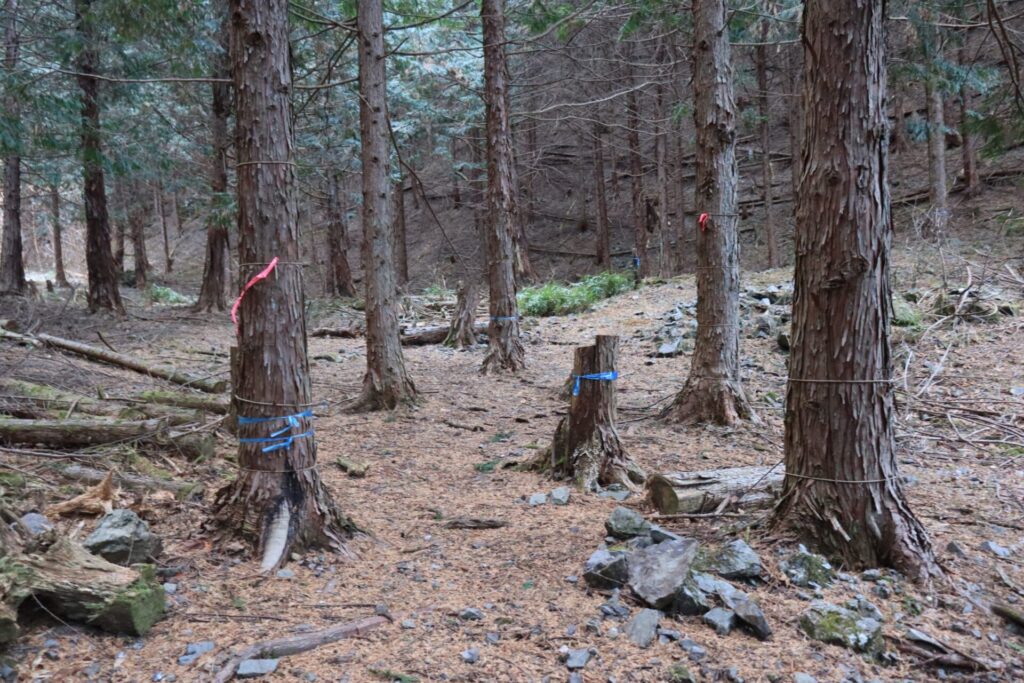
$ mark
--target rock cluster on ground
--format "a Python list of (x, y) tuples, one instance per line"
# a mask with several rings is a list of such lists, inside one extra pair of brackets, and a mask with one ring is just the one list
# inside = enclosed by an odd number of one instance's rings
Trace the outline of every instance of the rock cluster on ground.
[(130, 510), (118, 508), (102, 518), (98, 526), (83, 542), (84, 547), (92, 553), (100, 556), (113, 563), (127, 566), (132, 564), (146, 562), (158, 556), (162, 549), (162, 539), (151, 532), (147, 523)]

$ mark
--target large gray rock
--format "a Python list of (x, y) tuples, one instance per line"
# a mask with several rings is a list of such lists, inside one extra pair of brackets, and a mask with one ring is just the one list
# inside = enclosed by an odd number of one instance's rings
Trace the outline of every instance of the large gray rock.
[(799, 623), (801, 630), (813, 639), (842, 646), (859, 652), (876, 653), (883, 647), (881, 624), (876, 620), (827, 602), (816, 600), (800, 616)]
[(670, 607), (688, 575), (691, 565), (696, 557), (699, 544), (695, 539), (683, 539), (666, 541), (635, 551), (629, 562), (629, 586), (636, 595), (652, 607), (659, 609), (666, 609)]
[(629, 621), (625, 628), (625, 632), (628, 637), (633, 643), (642, 648), (648, 648), (656, 637), (658, 624), (663, 616), (662, 612), (654, 609), (643, 609), (633, 619)]
[(720, 603), (727, 604), (732, 594), (738, 591), (729, 583), (705, 573), (692, 570), (683, 582), (675, 597), (675, 610), (683, 615), (696, 616), (702, 615)]
[(615, 509), (605, 524), (606, 529), (609, 535), (620, 539), (627, 539), (648, 534), (651, 525), (636, 511), (620, 506)]
[(760, 578), (762, 571), (762, 567), (760, 559), (756, 552), (742, 539), (736, 539), (722, 547), (712, 558), (708, 567), (720, 576), (727, 579), (751, 579)]
[(150, 532), (148, 524), (130, 510), (119, 509), (113, 511), (102, 519), (95, 531), (86, 538), (83, 545), (90, 552), (116, 564), (128, 565), (147, 561), (158, 556), (162, 549), (162, 539)]
[(590, 587), (601, 589), (616, 588), (625, 584), (629, 577), (628, 560), (627, 553), (620, 551), (610, 551), (605, 547), (601, 547), (592, 554), (585, 564), (583, 578)]
[(834, 579), (834, 572), (832, 566), (823, 556), (809, 552), (802, 544), (797, 551), (779, 563), (779, 567), (787, 576), (794, 585), (802, 587), (824, 587), (830, 585)]
[(265, 676), (276, 671), (278, 664), (278, 659), (248, 659), (242, 661), (239, 666), (236, 675), (239, 678), (253, 678)]

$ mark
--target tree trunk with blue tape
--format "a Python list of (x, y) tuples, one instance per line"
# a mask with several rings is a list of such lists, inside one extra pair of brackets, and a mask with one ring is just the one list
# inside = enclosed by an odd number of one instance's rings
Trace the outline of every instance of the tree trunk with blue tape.
[(616, 427), (616, 384), (618, 373), (615, 367), (619, 337), (598, 335), (594, 346), (579, 347), (575, 350), (569, 414), (561, 420), (556, 430), (552, 444), (537, 463), (539, 468), (549, 470), (555, 478), (571, 478), (582, 490), (596, 490), (614, 483), (622, 484), (631, 489), (644, 482), (645, 475), (641, 468), (632, 461), (622, 445)]

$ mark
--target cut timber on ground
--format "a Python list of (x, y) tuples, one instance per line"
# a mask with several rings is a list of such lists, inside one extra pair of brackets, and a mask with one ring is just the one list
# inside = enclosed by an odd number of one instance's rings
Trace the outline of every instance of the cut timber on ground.
[(667, 515), (716, 512), (720, 506), (732, 503), (741, 507), (765, 507), (772, 503), (781, 487), (784, 475), (782, 467), (745, 467), (688, 472), (655, 474), (648, 478), (646, 486), (650, 500), (659, 513)]

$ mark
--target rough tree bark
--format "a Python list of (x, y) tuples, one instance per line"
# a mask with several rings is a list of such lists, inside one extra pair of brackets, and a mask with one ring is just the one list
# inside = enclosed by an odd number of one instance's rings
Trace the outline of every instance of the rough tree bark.
[(687, 382), (663, 415), (676, 421), (731, 424), (740, 419), (756, 419), (743, 390), (739, 374), (739, 266), (735, 108), (730, 50), (725, 22), (726, 12), (724, 0), (695, 0), (693, 4), (695, 40), (694, 49), (694, 77), (696, 144), (696, 212), (706, 215), (699, 222), (696, 238), (697, 266), (697, 334)]
[(406, 371), (400, 342), (396, 306), (397, 292), (392, 233), (389, 131), (386, 91), (385, 50), (381, 0), (366, 0), (358, 5), (359, 76), (363, 211), (362, 215), (363, 239), (362, 251), (365, 283), (367, 368), (358, 407), (366, 410), (389, 409), (414, 400), (417, 391)]
[(849, 567), (892, 565), (911, 577), (924, 580), (938, 571), (926, 532), (908, 508), (896, 466), (894, 447), (892, 368), (889, 341), (890, 311), (889, 256), (891, 220), (887, 170), (888, 160), (884, 4), (847, 0), (833, 3), (810, 3), (805, 7), (803, 40), (808, 77), (804, 88), (806, 166), (798, 196), (793, 330), (786, 411), (784, 491), (773, 522), (777, 529), (794, 529)]
[[(970, 122), (970, 112), (971, 92), (965, 80), (961, 84), (959, 90), (959, 123), (962, 140), (962, 165), (965, 196), (969, 198), (977, 196), (981, 190), (980, 179), (978, 169), (978, 146), (977, 137), (972, 132)], [(961, 69), (970, 70), (970, 61), (966, 53), (965, 48), (961, 47), (959, 55)]]
[(787, 114), (790, 145), (790, 172), (791, 190), (794, 216), (795, 212), (799, 182), (802, 169), (802, 136), (803, 132), (802, 109), (800, 101), (800, 93), (803, 71), (803, 62), (801, 58), (801, 50), (799, 44), (787, 49), (787, 70), (789, 74), (789, 97), (787, 97), (788, 110)]
[(687, 254), (686, 245), (688, 241), (685, 237), (689, 205), (687, 201), (688, 188), (686, 175), (686, 155), (682, 131), (682, 123), (681, 121), (675, 134), (676, 142), (676, 175), (677, 213), (676, 244), (673, 252), (676, 272), (681, 272), (687, 260)]
[(57, 184), (51, 184), (49, 188), (52, 226), (53, 254), (56, 285), (65, 288), (70, 286), (66, 274), (63, 257), (63, 243), (60, 204), (60, 192)]
[(477, 343), (477, 336), (475, 322), (476, 311), (479, 301), (479, 290), (473, 282), (468, 280), (459, 283), (457, 289), (456, 308), (447, 335), (442, 343), (446, 346), (457, 348), (471, 347)]
[(353, 297), (357, 294), (353, 277), (348, 260), (349, 241), (347, 231), (347, 223), (342, 201), (341, 174), (336, 170), (328, 179), (328, 230), (327, 235), (330, 263), (328, 271), (328, 294), (334, 296)]
[(4, 98), (5, 115), (10, 121), (10, 140), (6, 141), (3, 183), (3, 235), (0, 247), (0, 293), (21, 294), (27, 289), (24, 266), (22, 240), (21, 211), (20, 105), (20, 97), (14, 90), (13, 80), (19, 54), (19, 34), (17, 26), (18, 0), (4, 0), (4, 16), (6, 20), (4, 31), (5, 53), (3, 65), (9, 79)]
[[(238, 383), (234, 388), (239, 419), (239, 472), (235, 481), (218, 491), (215, 512), (222, 525), (255, 544), (264, 572), (278, 566), (292, 551), (315, 545), (344, 550), (344, 540), (355, 528), (334, 503), (316, 468), (316, 444), (308, 411), (312, 401), (306, 344), (306, 335), (294, 182), (291, 83), (287, 0), (230, 0), (230, 23), (237, 120), (236, 138), (241, 275), (248, 279), (276, 257), (282, 262), (269, 276), (255, 284), (241, 301), (239, 326)], [(288, 430), (279, 438), (263, 441), (283, 429)]]
[(394, 187), (394, 202), (395, 206), (394, 227), (393, 231), (397, 281), (398, 287), (405, 287), (409, 282), (409, 268), (407, 250), (407, 239), (404, 188), (404, 174), (399, 173), (399, 178)]
[(135, 181), (130, 184), (131, 192), (128, 220), (133, 251), (133, 262), (135, 278), (135, 287), (141, 290), (147, 288), (150, 264), (147, 256), (144, 231), (145, 225), (145, 207), (140, 200), (140, 183)]
[(482, 366), (482, 372), (517, 371), (525, 366), (525, 352), (520, 337), (520, 325), (516, 291), (516, 272), (523, 272), (519, 251), (525, 251), (525, 244), (518, 250), (514, 242), (519, 219), (509, 119), (507, 83), (508, 77), (505, 57), (503, 0), (482, 0), (481, 9), (484, 44), (484, 65), (487, 148), (487, 206), (485, 218), (487, 265), (490, 300), (489, 349)]
[(756, 49), (756, 73), (759, 92), (758, 99), (762, 153), (762, 173), (764, 212), (764, 233), (767, 250), (768, 268), (776, 268), (779, 264), (777, 237), (774, 223), (772, 186), (773, 178), (771, 160), (770, 101), (769, 103), (767, 64), (768, 21), (762, 22), (761, 43)]
[(605, 180), (603, 142), (602, 138), (606, 128), (599, 122), (595, 122), (593, 129), (594, 180), (597, 209), (597, 235), (596, 256), (598, 266), (608, 269), (611, 269), (611, 242), (610, 225), (605, 187)]
[(626, 97), (627, 117), (627, 138), (631, 185), (631, 201), (634, 238), (634, 254), (637, 280), (650, 276), (647, 252), (646, 215), (643, 193), (643, 173), (639, 137), (640, 119), (636, 90), (630, 90)]
[[(231, 106), (231, 88), (229, 83), (215, 81), (211, 86), (210, 140), (212, 151), (210, 162), (210, 202), (206, 228), (206, 245), (203, 276), (200, 292), (195, 308), (196, 312), (218, 310), (225, 311), (230, 281), (229, 258), (229, 228), (235, 217), (232, 200), (228, 192), (228, 178), (227, 155), (230, 142), (228, 134), (228, 122)], [(226, 0), (220, 0), (218, 6), (222, 13), (220, 24), (220, 50), (213, 59), (212, 70), (215, 77), (230, 78), (231, 70), (228, 39), (229, 33), (227, 5)]]
[(585, 377), (615, 372), (619, 337), (598, 335), (594, 346), (578, 347), (575, 351), (571, 387), (569, 414), (558, 423), (551, 447), (543, 453), (537, 463), (539, 468), (550, 472), (555, 478), (570, 478), (582, 490), (596, 490), (617, 482), (635, 490), (646, 479), (643, 470), (633, 462), (621, 444), (616, 425), (617, 406), (615, 380), (587, 378)]
[(105, 187), (98, 92), (99, 82), (95, 75), (99, 66), (98, 41), (94, 24), (97, 18), (91, 14), (92, 0), (75, 0), (75, 21), (79, 49), (76, 60), (77, 79), (81, 94), (81, 149), (83, 169), (83, 196), (85, 208), (86, 238), (86, 261), (88, 277), (88, 301), (90, 313), (104, 308), (124, 315), (124, 309), (118, 286), (117, 270), (111, 250), (110, 225)]
[(932, 82), (931, 77), (925, 80), (925, 88), (928, 116), (928, 160), (929, 182), (930, 222), (932, 234), (939, 236), (944, 235), (948, 222), (949, 211), (948, 207), (945, 159), (945, 132), (943, 98), (941, 90)]
[(656, 152), (658, 198), (658, 225), (660, 245), (659, 252), (659, 266), (660, 274), (664, 277), (671, 276), (674, 272), (674, 260), (672, 256), (672, 238), (670, 226), (668, 200), (669, 190), (667, 138), (665, 127), (668, 114), (665, 109), (664, 94), (664, 87), (659, 83), (656, 89), (657, 95)]
[(166, 197), (161, 180), (154, 186), (154, 209), (161, 228), (164, 258), (164, 270), (165, 274), (171, 273), (173, 269), (173, 257), (170, 245), (166, 205)]

